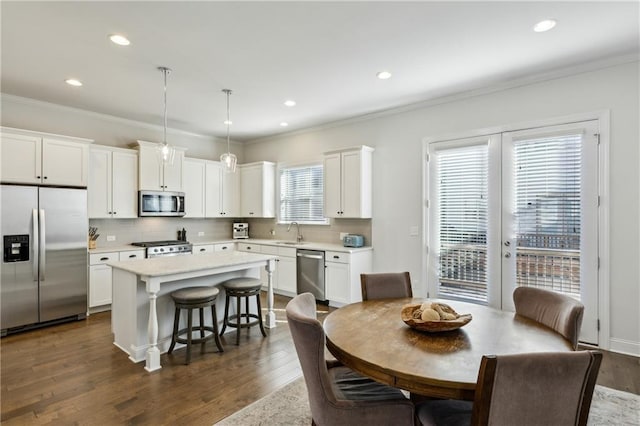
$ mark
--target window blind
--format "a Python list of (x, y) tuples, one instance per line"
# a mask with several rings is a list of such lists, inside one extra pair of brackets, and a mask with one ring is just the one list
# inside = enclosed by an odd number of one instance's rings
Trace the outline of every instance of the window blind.
[(523, 140), (514, 142), (515, 168), (515, 196), (517, 256), (516, 278), (518, 286), (532, 286), (562, 292), (579, 298), (580, 294), (581, 193), (582, 147), (582, 135), (576, 134)]
[(488, 145), (482, 145), (448, 149), (437, 152), (438, 188), (438, 207), (440, 240), (439, 253), (439, 295), (468, 299), (487, 302), (487, 247), (488, 207), (487, 202), (488, 180)]
[(323, 169), (322, 165), (310, 165), (306, 166), (290, 167), (280, 169), (280, 222), (290, 222), (295, 221), (300, 223), (317, 224), (323, 224), (327, 223), (327, 219), (323, 215)]

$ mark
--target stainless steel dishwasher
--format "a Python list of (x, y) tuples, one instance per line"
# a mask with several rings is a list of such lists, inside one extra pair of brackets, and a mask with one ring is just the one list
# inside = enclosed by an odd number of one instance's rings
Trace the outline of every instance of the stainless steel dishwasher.
[(297, 295), (308, 291), (315, 296), (316, 300), (325, 301), (325, 251), (320, 251), (297, 249)]

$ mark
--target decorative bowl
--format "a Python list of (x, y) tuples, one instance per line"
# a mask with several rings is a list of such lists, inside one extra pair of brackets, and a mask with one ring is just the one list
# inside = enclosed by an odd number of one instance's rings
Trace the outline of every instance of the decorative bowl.
[(402, 306), (401, 315), (403, 321), (412, 328), (420, 331), (435, 332), (439, 332), (455, 330), (467, 324), (472, 318), (471, 314), (466, 314), (460, 315), (448, 305), (437, 302), (442, 311), (454, 315), (456, 319), (443, 320), (445, 319), (435, 320), (422, 320), (419, 315), (415, 318), (414, 316), (418, 310), (422, 311), (421, 308), (422, 304), (409, 304)]

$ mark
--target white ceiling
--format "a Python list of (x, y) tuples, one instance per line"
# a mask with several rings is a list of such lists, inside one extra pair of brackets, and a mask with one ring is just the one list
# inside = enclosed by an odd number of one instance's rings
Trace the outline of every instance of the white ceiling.
[[(266, 2), (19, 2), (1, 1), (1, 92), (159, 125), (163, 122), (163, 83), (159, 65), (174, 69), (168, 80), (168, 115), (169, 127), (206, 135), (225, 136), (225, 87), (235, 91), (231, 97), (232, 140), (249, 140), (388, 109), (588, 62), (639, 53), (639, 2)], [(559, 25), (548, 33), (534, 33), (531, 27), (544, 18), (555, 18)], [(115, 32), (126, 35), (133, 43), (126, 48), (112, 44), (107, 37)], [(82, 80), (85, 86), (74, 89), (63, 82), (71, 76)], [(394, 77), (384, 81), (376, 78), (377, 71), (390, 70)], [(287, 99), (294, 99), (298, 105), (290, 109), (282, 104)], [(288, 128), (279, 127), (282, 120), (290, 123)]]

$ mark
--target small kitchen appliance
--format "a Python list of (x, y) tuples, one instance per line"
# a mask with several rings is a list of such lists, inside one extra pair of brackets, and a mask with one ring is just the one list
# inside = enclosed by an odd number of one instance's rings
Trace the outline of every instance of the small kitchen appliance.
[(364, 244), (364, 236), (355, 234), (347, 234), (343, 239), (343, 246), (346, 247), (362, 247)]
[(244, 239), (249, 238), (249, 224), (247, 223), (233, 223), (233, 238), (236, 239)]
[(177, 240), (167, 240), (163, 241), (135, 242), (131, 243), (132, 245), (142, 247), (146, 249), (146, 257), (149, 258), (164, 256), (171, 256), (192, 254), (192, 244), (185, 241)]

